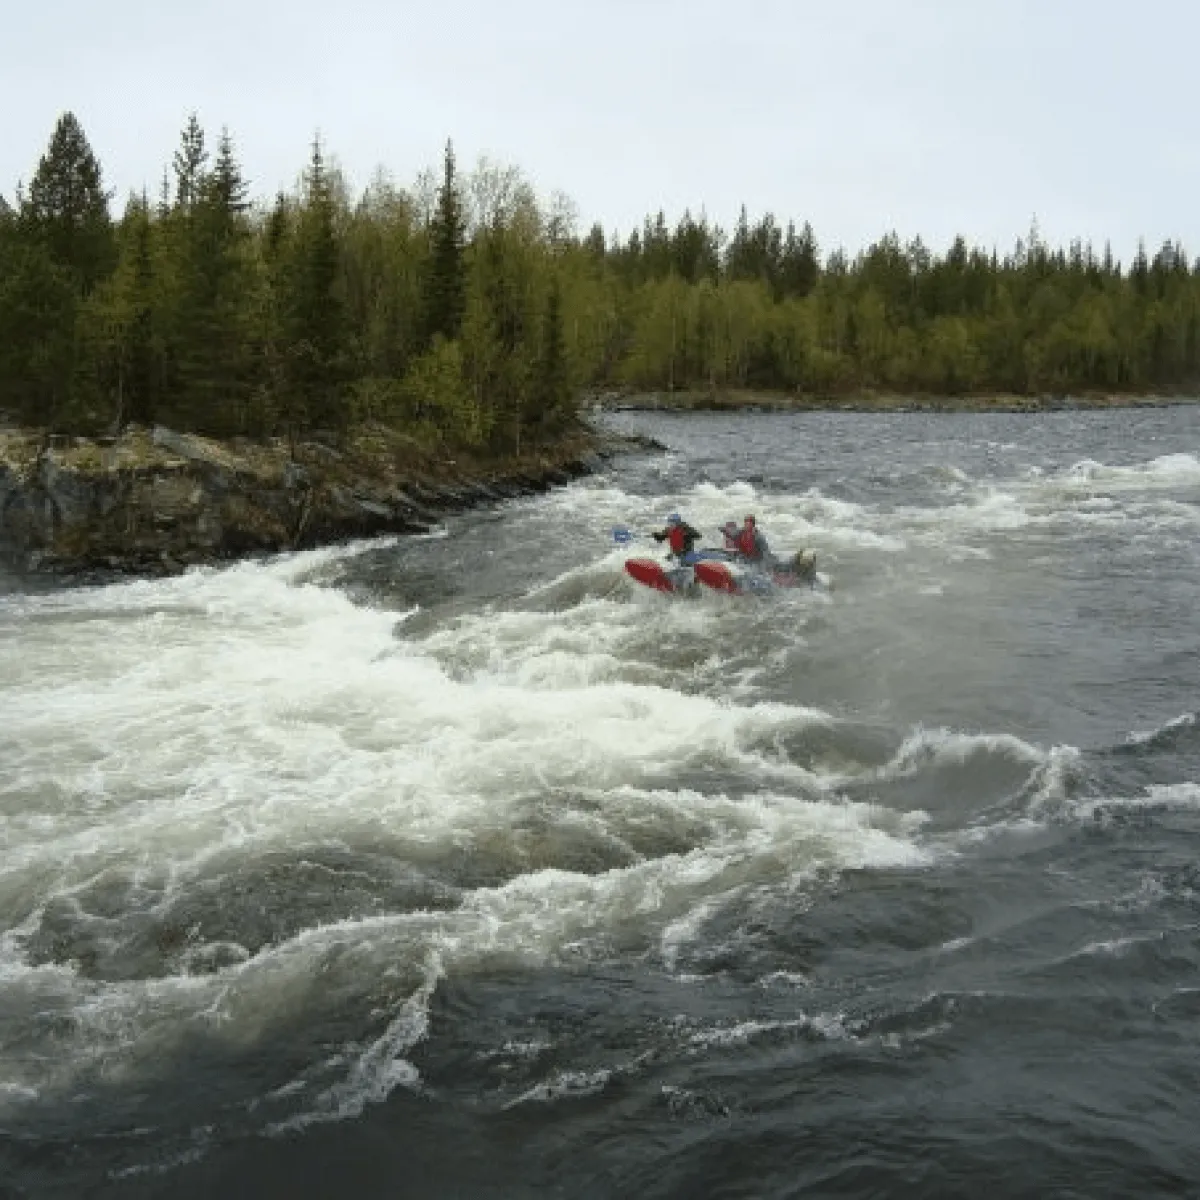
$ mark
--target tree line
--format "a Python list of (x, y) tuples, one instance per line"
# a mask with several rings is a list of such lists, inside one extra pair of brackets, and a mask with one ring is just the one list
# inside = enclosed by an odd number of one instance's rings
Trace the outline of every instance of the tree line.
[(425, 441), (509, 451), (555, 439), (572, 425), (581, 388), (766, 388), (822, 395), (866, 389), (924, 393), (1130, 391), (1185, 386), (1200, 379), (1200, 269), (1176, 242), (1138, 253), (1128, 267), (1080, 242), (1054, 250), (1033, 230), (1004, 257), (957, 239), (943, 255), (891, 233), (852, 258), (841, 248), (823, 256), (810, 226), (742, 215), (731, 232), (689, 212), (671, 226), (661, 212), (626, 237), (578, 229), (573, 206), (561, 195), (544, 203), (517, 170), (484, 162), (464, 175), (448, 144), (442, 168), (401, 189), (380, 172), (357, 198), (316, 141), (298, 188), (255, 203), (228, 131), (211, 142), (195, 117), (189, 118), (156, 197), (132, 195), (114, 220), (99, 163), (77, 119), (62, 115), (28, 185), (0, 207), (0, 406), (26, 424), (82, 433), (159, 422), (220, 436), (336, 431), (371, 419), (400, 424)]

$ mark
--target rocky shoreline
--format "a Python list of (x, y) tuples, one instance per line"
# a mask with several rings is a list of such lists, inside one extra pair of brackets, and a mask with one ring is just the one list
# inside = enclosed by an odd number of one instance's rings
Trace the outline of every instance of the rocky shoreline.
[(290, 446), (286, 441), (215, 440), (162, 428), (130, 428), (117, 437), (91, 439), (51, 436), (24, 429), (0, 430), (0, 559), (19, 570), (70, 575), (93, 573), (171, 575), (197, 565), (262, 553), (307, 548), (360, 537), (427, 532), (453, 513), (543, 491), (599, 470), (617, 453), (661, 449), (653, 440), (607, 434), (584, 428), (547, 449), (499, 460), (431, 452), (396, 430), (376, 425), (340, 438), (317, 436)]

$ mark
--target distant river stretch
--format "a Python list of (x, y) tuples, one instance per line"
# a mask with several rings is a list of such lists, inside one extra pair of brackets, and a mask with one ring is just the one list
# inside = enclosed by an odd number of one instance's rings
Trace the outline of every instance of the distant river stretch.
[[(344, 546), (157, 580), (82, 587), (0, 578), (0, 1197), (425, 1197), (1200, 1196), (1200, 407), (1035, 415), (625, 414), (606, 419), (669, 445), (550, 494), (455, 518), (434, 536)], [(815, 549), (827, 588), (753, 598), (664, 598), (626, 579), (611, 527), (656, 528), (673, 509), (716, 540), (717, 525), (753, 512), (776, 550)]]

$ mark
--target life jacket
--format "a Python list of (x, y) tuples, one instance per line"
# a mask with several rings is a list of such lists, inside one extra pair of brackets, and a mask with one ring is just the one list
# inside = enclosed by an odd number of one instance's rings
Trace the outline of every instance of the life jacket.
[(735, 546), (739, 554), (748, 560), (755, 561), (761, 557), (756, 539), (756, 532), (753, 527), (747, 528), (743, 527), (736, 536)]
[(669, 527), (667, 539), (671, 550), (675, 555), (681, 555), (686, 552), (692, 540), (692, 533), (684, 523), (677, 523)]

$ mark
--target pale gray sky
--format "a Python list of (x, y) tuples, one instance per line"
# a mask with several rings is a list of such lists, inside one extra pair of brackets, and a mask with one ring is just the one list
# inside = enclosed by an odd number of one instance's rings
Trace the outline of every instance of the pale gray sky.
[(544, 195), (559, 188), (575, 200), (583, 219), (626, 232), (649, 211), (702, 209), (729, 228), (740, 206), (812, 222), (822, 247), (858, 249), (892, 227), (942, 249), (956, 232), (1006, 251), (1035, 214), (1049, 241), (1087, 236), (1127, 257), (1141, 234), (1152, 246), (1170, 236), (1200, 254), (1200, 4), (1195, 0), (667, 0), (444, 0), (439, 4), (397, 0), (213, 0), (187, 5), (167, 0), (55, 0), (6, 13), (0, 47), (0, 191), (11, 197), (18, 179), (29, 179), (60, 110), (71, 108), (80, 119), (118, 196), (157, 183), (192, 108), (212, 135), (228, 124), (257, 196), (294, 182), (317, 128), (357, 188), (382, 164), (403, 184), (437, 160), (448, 136), (467, 168), (482, 154), (520, 167)]

